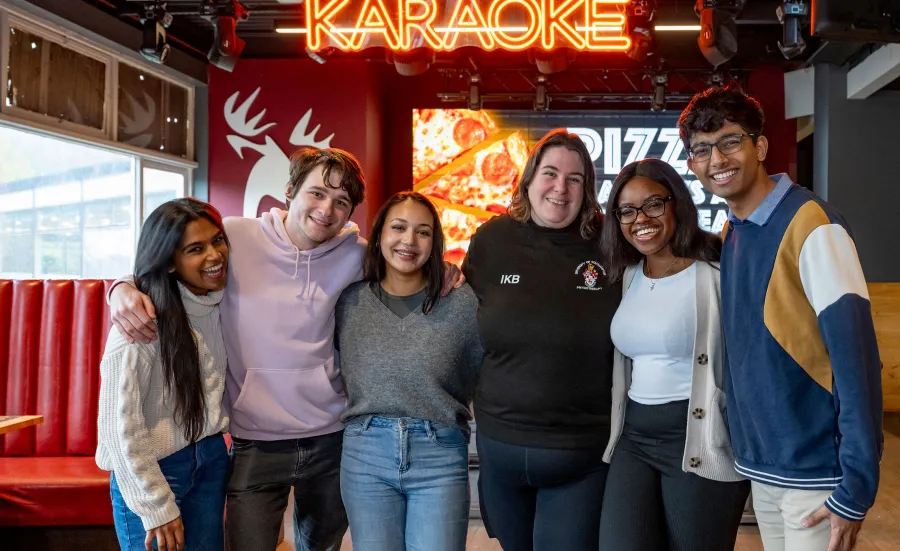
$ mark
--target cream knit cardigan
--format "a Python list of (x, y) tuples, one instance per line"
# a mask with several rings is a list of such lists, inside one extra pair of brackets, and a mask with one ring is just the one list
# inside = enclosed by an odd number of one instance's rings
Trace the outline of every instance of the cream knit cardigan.
[[(165, 524), (181, 516), (173, 493), (157, 461), (188, 446), (181, 427), (174, 420), (174, 397), (165, 392), (163, 369), (157, 340), (149, 344), (129, 344), (114, 327), (110, 332), (101, 364), (101, 381), (96, 462), (101, 469), (114, 472), (120, 490), (129, 509), (139, 516), (146, 530)], [(179, 283), (179, 289), (198, 345), (202, 382), (206, 400), (206, 423), (201, 438), (228, 431), (229, 417), (222, 407), (227, 361), (220, 323), (218, 305), (223, 295), (221, 291), (202, 296), (194, 295)]]

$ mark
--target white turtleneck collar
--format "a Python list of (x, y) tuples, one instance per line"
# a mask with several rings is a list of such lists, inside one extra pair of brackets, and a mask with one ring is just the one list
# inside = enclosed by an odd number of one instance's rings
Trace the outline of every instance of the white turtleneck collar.
[(186, 312), (189, 316), (200, 317), (208, 315), (215, 311), (224, 294), (224, 290), (214, 292), (210, 292), (206, 295), (196, 295), (188, 289), (178, 280), (178, 286)]

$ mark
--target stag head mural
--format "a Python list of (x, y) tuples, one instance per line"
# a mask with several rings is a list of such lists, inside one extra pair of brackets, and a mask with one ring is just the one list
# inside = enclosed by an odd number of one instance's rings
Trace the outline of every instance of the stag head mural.
[[(236, 92), (227, 99), (224, 106), (224, 117), (228, 127), (235, 133), (227, 135), (226, 139), (239, 157), (244, 160), (244, 149), (252, 149), (261, 155), (250, 172), (244, 193), (242, 215), (246, 217), (256, 217), (262, 199), (267, 196), (283, 201), (284, 190), (288, 181), (290, 165), (289, 159), (290, 151), (286, 153), (265, 131), (276, 125), (276, 122), (268, 122), (259, 126), (266, 113), (265, 108), (250, 118), (250, 110), (261, 90), (260, 86), (236, 108), (240, 92)], [(315, 140), (321, 125), (316, 125), (311, 131), (307, 132), (312, 116), (312, 109), (308, 109), (293, 129), (289, 141), (292, 146), (298, 147), (302, 146), (329, 147), (334, 133), (321, 140)]]

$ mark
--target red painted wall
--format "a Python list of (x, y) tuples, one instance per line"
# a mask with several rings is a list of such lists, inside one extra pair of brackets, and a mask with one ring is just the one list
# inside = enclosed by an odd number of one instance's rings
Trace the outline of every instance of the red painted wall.
[(754, 71), (750, 76), (746, 91), (761, 103), (766, 117), (764, 132), (769, 141), (770, 147), (767, 157), (766, 166), (770, 174), (786, 172), (796, 181), (797, 150), (797, 127), (795, 119), (786, 120), (784, 117), (785, 109), (784, 76), (782, 71), (775, 69)]
[[(368, 179), (366, 202), (357, 209), (352, 218), (365, 229), (375, 209), (383, 202), (382, 122), (379, 77), (376, 67), (363, 61), (321, 64), (308, 60), (284, 59), (251, 60), (241, 60), (232, 74), (211, 67), (209, 77), (209, 200), (225, 215), (255, 215), (283, 201), (289, 166), (288, 157), (300, 144), (319, 145), (333, 133), (329, 146), (347, 150), (357, 156)], [(230, 119), (225, 113), (238, 111), (257, 89), (258, 93), (245, 114), (235, 113)], [(266, 196), (258, 201), (251, 199), (249, 209), (256, 207), (256, 212), (250, 212), (244, 207), (248, 189), (253, 197)], [(309, 122), (305, 125), (297, 125), (310, 109)], [(260, 114), (261, 118), (254, 124), (250, 122)], [(233, 104), (227, 104), (234, 95)]]

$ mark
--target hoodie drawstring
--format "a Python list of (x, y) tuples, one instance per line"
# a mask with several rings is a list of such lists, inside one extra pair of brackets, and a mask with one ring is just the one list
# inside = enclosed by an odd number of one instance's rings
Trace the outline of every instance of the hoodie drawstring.
[[(311, 261), (312, 253), (308, 251), (303, 253), (306, 257), (307, 271), (307, 277), (306, 288), (297, 296), (301, 298), (310, 299), (311, 297)], [(295, 247), (295, 271), (292, 277), (293, 280), (297, 280), (299, 275), (299, 270), (301, 251)]]

